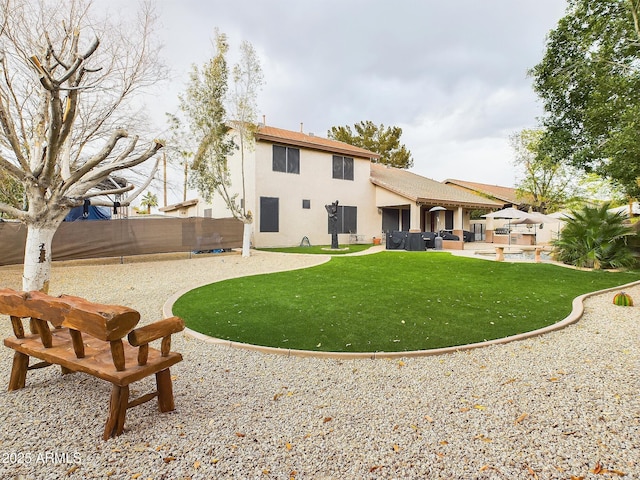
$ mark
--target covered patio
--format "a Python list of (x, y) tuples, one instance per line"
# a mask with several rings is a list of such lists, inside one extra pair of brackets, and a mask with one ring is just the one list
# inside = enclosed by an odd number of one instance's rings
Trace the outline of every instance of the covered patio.
[(480, 209), (489, 210), (502, 208), (502, 204), (456, 187), (446, 184), (403, 170), (378, 164), (371, 164), (371, 181), (376, 187), (375, 199), (378, 210), (382, 217), (382, 231), (386, 233), (395, 231), (408, 232), (446, 232), (458, 237), (458, 240), (444, 240), (449, 243), (444, 248), (461, 249), (466, 235), (468, 242), (475, 239), (469, 238), (471, 227), (471, 211)]

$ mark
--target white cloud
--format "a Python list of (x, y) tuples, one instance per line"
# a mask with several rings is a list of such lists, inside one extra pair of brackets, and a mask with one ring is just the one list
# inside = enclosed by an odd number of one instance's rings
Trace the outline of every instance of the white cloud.
[(164, 111), (176, 109), (178, 92), (183, 91), (190, 64), (201, 64), (212, 55), (211, 40), (215, 26), (228, 35), (233, 50), (245, 39), (253, 44), (261, 59), (266, 82), (259, 99), (259, 109), (270, 125), (297, 131), (303, 121), (305, 130), (324, 136), (331, 126), (350, 125), (365, 120), (404, 128), (402, 140), (414, 155), (415, 172), (440, 180), (450, 177), (512, 186), (515, 175), (508, 135), (523, 128), (535, 126), (540, 110), (526, 72), (542, 59), (546, 34), (554, 27), (566, 8), (566, 0), (540, 0), (534, 3), (509, 0), (459, 0), (455, 2), (397, 0), (324, 0), (320, 2), (285, 0), (270, 2), (247, 0), (208, 0), (156, 0), (162, 27), (159, 33), (164, 44), (167, 61), (175, 69), (176, 77), (155, 99), (154, 115), (162, 120)]

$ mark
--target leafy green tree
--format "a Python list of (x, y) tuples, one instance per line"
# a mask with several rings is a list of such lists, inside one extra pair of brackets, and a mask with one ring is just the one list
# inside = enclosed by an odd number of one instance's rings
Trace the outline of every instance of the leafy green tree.
[(609, 203), (598, 207), (585, 206), (582, 210), (572, 211), (571, 216), (567, 219), (558, 239), (552, 242), (555, 248), (554, 255), (561, 262), (575, 266), (599, 269), (629, 267), (635, 264), (635, 258), (627, 244), (627, 239), (635, 233), (633, 228), (625, 223), (628, 219), (625, 214), (608, 212)]
[[(21, 209), (24, 199), (24, 195), (25, 191), (23, 185), (12, 176), (0, 168), (0, 202), (10, 207), (17, 209)], [(0, 210), (0, 217), (4, 216), (4, 212)]]
[(563, 207), (573, 193), (572, 181), (575, 177), (573, 170), (568, 166), (554, 160), (539, 149), (541, 139), (544, 134), (543, 129), (525, 129), (518, 133), (511, 135), (510, 142), (515, 154), (514, 165), (523, 171), (523, 175), (516, 185), (517, 195), (530, 204), (535, 211), (545, 213), (555, 211)]
[[(244, 223), (242, 256), (249, 256), (252, 218), (252, 213), (245, 208), (245, 202), (239, 202), (239, 194), (232, 190), (231, 177), (227, 158), (239, 147), (241, 156), (241, 189), (243, 200), (245, 196), (244, 157), (245, 152), (253, 147), (255, 128), (255, 103), (258, 89), (262, 84), (262, 74), (260, 64), (252, 46), (246, 42), (242, 43), (240, 62), (232, 69), (233, 92), (229, 95), (229, 70), (226, 58), (229, 48), (226, 35), (216, 30), (214, 57), (203, 66), (201, 71), (194, 65), (185, 97), (181, 97), (181, 109), (186, 115), (190, 130), (197, 146), (191, 166), (191, 185), (195, 187), (206, 201), (212, 203), (215, 192), (219, 195), (233, 216)], [(240, 145), (235, 144), (232, 128)], [(232, 112), (229, 119), (226, 104)]]
[(640, 135), (640, 124), (637, 120), (640, 114), (640, 32), (638, 17), (639, 3), (635, 0), (570, 0), (566, 14), (548, 36), (545, 54), (541, 62), (531, 70), (535, 90), (542, 100), (545, 112), (543, 122), (546, 131), (539, 148), (556, 161), (565, 161), (588, 172), (593, 171), (611, 179), (631, 197), (640, 196), (640, 144), (637, 140)]
[[(229, 102), (229, 107), (231, 118), (230, 123), (235, 131), (239, 146), (241, 166), (241, 183), (242, 199), (246, 198), (245, 159), (245, 152), (255, 150), (255, 135), (257, 127), (256, 121), (257, 113), (257, 94), (263, 83), (263, 76), (261, 66), (257, 55), (252, 45), (245, 40), (241, 45), (240, 52), (240, 61), (234, 66), (232, 73), (233, 87)], [(246, 209), (246, 202), (237, 203), (237, 195), (226, 199), (227, 204), (234, 213), (235, 217), (244, 222), (242, 255), (246, 257), (250, 256), (250, 243), (252, 230), (253, 214)]]
[(193, 150), (191, 147), (190, 137), (185, 130), (183, 124), (178, 116), (167, 113), (166, 115), (170, 130), (170, 136), (165, 147), (165, 151), (171, 163), (175, 165), (180, 165), (184, 174), (182, 185), (182, 200), (187, 201), (188, 175), (190, 162), (193, 157)]
[(230, 128), (227, 124), (226, 110), (224, 104), (228, 89), (228, 68), (226, 57), (229, 48), (226, 35), (216, 31), (215, 46), (216, 52), (214, 57), (203, 65), (201, 71), (197, 66), (193, 66), (185, 96), (180, 98), (180, 107), (187, 117), (191, 133), (194, 135), (197, 146), (191, 166), (190, 184), (198, 191), (207, 202), (211, 203), (216, 192), (227, 192), (231, 184), (227, 162), (227, 158), (236, 147), (229, 134)]
[(612, 206), (619, 206), (627, 203), (627, 197), (623, 191), (609, 179), (602, 177), (594, 172), (583, 174), (578, 180), (578, 185), (583, 197), (591, 200), (600, 201), (609, 201)]
[(413, 167), (413, 160), (410, 152), (405, 145), (400, 145), (400, 139), (402, 132), (401, 127), (386, 127), (382, 124), (376, 126), (372, 121), (362, 121), (354, 125), (354, 130), (349, 126), (332, 127), (328, 132), (328, 138), (343, 142), (358, 147), (363, 148), (381, 155), (377, 162), (399, 168), (407, 169)]

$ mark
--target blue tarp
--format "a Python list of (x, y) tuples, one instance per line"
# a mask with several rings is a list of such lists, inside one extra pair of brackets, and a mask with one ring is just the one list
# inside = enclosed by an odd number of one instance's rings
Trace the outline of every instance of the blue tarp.
[(74, 208), (69, 212), (64, 221), (69, 222), (80, 220), (111, 220), (111, 208), (107, 207), (89, 205), (86, 207), (83, 206)]

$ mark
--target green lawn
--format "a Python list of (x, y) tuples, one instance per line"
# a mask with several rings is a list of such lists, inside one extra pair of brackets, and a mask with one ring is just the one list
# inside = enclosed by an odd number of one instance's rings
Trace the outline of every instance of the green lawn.
[(640, 280), (639, 272), (618, 273), (599, 271), (578, 271), (549, 264), (507, 263), (460, 257), (438, 252), (382, 252), (374, 255), (332, 258), (330, 262), (308, 269), (234, 279), (207, 285), (187, 293), (174, 304), (173, 313), (184, 318), (189, 328), (218, 338), (273, 347), (336, 352), (408, 351), (466, 344), (530, 331), (559, 321), (569, 315), (573, 298), (581, 294)]
[(301, 246), (295, 247), (271, 248), (263, 248), (258, 250), (274, 252), (287, 253), (319, 254), (341, 255), (363, 251), (371, 247), (371, 244), (351, 244), (347, 245), (339, 245), (339, 250), (330, 250), (331, 245), (313, 246), (309, 246), (305, 247)]

